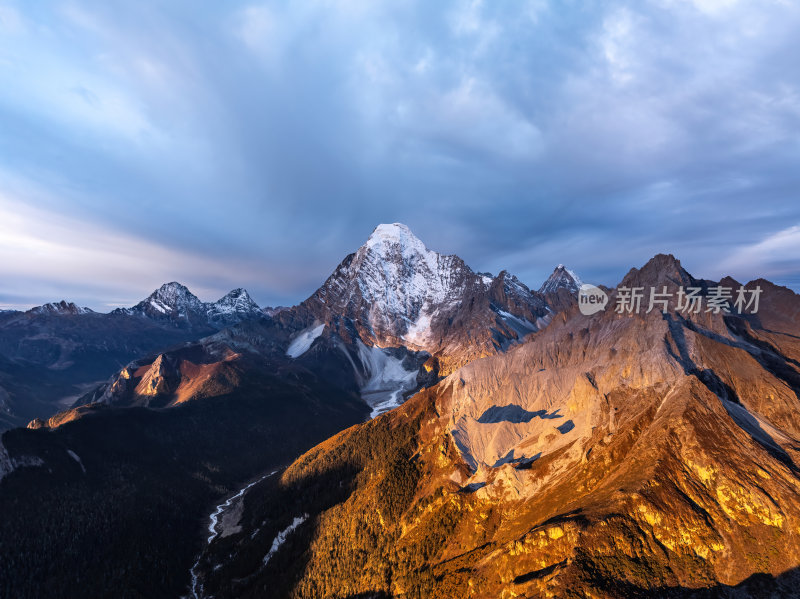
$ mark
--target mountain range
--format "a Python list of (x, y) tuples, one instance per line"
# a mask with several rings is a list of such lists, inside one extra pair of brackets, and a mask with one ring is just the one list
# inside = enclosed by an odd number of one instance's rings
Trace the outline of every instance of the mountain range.
[(183, 285), (175, 281), (161, 286), (147, 298), (131, 308), (118, 308), (111, 312), (112, 315), (126, 315), (149, 319), (157, 322), (170, 324), (177, 327), (203, 327), (222, 328), (249, 319), (260, 318), (264, 313), (244, 288), (236, 288), (217, 301), (212, 303), (202, 302)]
[[(9, 429), (0, 438), (0, 589), (1, 596), (262, 597), (532, 597), (729, 596), (792, 592), (800, 563), (800, 296), (767, 281), (697, 280), (671, 255), (658, 255), (609, 290), (609, 309), (587, 317), (580, 312), (576, 295), (583, 281), (561, 264), (536, 292), (505, 271), (495, 276), (471, 270), (460, 258), (431, 251), (404, 224), (379, 225), (307, 300), (291, 308), (261, 310), (242, 288), (209, 305), (175, 282), (165, 285), (134, 307), (101, 315), (62, 301), (23, 313), (0, 313), (0, 398), (16, 423), (24, 405), (39, 405), (28, 428)], [(759, 312), (738, 314), (730, 301), (719, 311), (654, 310), (633, 314), (614, 310), (623, 288), (655, 289), (676, 296), (681, 288), (696, 287), (707, 301), (719, 286), (762, 292)], [(213, 513), (210, 539), (203, 519)]]
[(0, 313), (0, 430), (25, 424), (35, 418), (46, 418), (71, 405), (82, 395), (132, 360), (156, 350), (199, 339), (237, 322), (268, 317), (243, 289), (235, 289), (215, 303), (203, 303), (185, 287), (177, 283), (167, 283), (133, 308), (117, 309), (108, 314), (99, 313), (66, 301), (45, 304), (24, 312), (10, 311)]
[[(238, 531), (211, 543), (201, 558), (199, 574), (210, 597), (400, 596), (575, 597), (794, 596), (800, 559), (800, 443), (800, 346), (798, 342), (800, 296), (762, 280), (747, 285), (761, 287), (766, 301), (756, 316), (707, 312), (684, 314), (675, 310), (628, 315), (610, 311), (586, 318), (573, 306), (527, 342), (501, 354), (472, 362), (388, 414), (339, 434), (299, 458), (277, 478), (268, 480), (247, 495)], [(677, 293), (679, 286), (715, 285), (692, 278), (673, 257), (661, 255), (625, 276), (618, 288), (653, 287)], [(279, 552), (264, 558), (270, 541), (301, 517)]]
[(317, 292), (297, 306), (276, 312), (268, 319), (243, 290), (236, 290), (214, 305), (203, 304), (182, 285), (167, 284), (135, 307), (112, 312), (111, 316), (136, 317), (195, 331), (211, 323), (240, 323), (186, 345), (131, 361), (107, 382), (81, 397), (71, 411), (33, 422), (35, 427), (68, 421), (103, 405), (172, 406), (203, 396), (229, 377), (229, 370), (247, 362), (260, 365), (243, 367), (246, 371), (262, 369), (264, 360), (298, 360), (342, 388), (360, 394), (375, 414), (398, 405), (412, 392), (476, 358), (503, 351), (548, 323), (553, 314), (542, 294), (533, 292), (506, 271), (496, 277), (475, 273), (456, 256), (444, 256), (426, 248), (403, 224), (379, 225), (364, 245), (345, 259)]

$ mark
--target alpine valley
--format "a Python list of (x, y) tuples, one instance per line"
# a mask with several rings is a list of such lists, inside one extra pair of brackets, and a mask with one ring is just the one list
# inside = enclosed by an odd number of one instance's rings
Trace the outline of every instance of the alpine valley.
[(474, 271), (459, 258), (431, 251), (403, 224), (379, 225), (359, 249), (346, 257), (316, 292), (294, 308), (261, 308), (240, 288), (214, 303), (204, 303), (178, 282), (166, 284), (134, 307), (100, 314), (64, 301), (21, 312), (0, 312), (0, 426), (0, 537), (0, 597), (293, 597), (792, 597), (800, 576), (800, 295), (761, 279), (743, 285), (748, 291), (761, 290), (758, 313), (738, 313), (730, 299), (720, 310), (616, 312), (621, 288), (655, 289), (675, 295), (680, 287), (696, 287), (707, 300), (717, 287), (739, 288), (740, 282), (696, 279), (671, 255), (661, 255), (630, 271), (609, 295), (609, 309), (587, 317), (578, 309), (579, 276), (561, 264), (536, 292), (506, 271), (493, 275)]

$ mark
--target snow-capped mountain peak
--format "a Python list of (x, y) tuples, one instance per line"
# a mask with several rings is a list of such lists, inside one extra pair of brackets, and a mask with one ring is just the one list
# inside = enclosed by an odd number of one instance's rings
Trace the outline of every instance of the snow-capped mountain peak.
[(172, 282), (163, 285), (147, 298), (144, 302), (148, 304), (151, 308), (163, 314), (176, 313), (180, 317), (188, 317), (191, 312), (203, 312), (203, 304), (195, 295), (191, 293), (187, 287), (177, 282)]
[(88, 314), (93, 312), (92, 310), (86, 307), (79, 307), (74, 303), (63, 300), (59, 302), (53, 302), (32, 308), (29, 313), (33, 314), (48, 315), (71, 315)]
[[(425, 330), (434, 312), (458, 301), (462, 296), (469, 277), (475, 276), (459, 257), (442, 255), (431, 250), (402, 223), (379, 225), (345, 268), (334, 274), (331, 283), (351, 295), (356, 288), (361, 300), (368, 303), (368, 322), (375, 330), (392, 330), (398, 338), (404, 338), (413, 344), (422, 345), (420, 336)], [(337, 294), (339, 298), (328, 297), (335, 302), (351, 299)]]
[(211, 306), (217, 306), (221, 311), (236, 312), (249, 312), (253, 311), (257, 312), (261, 309), (244, 288), (238, 288), (231, 291)]
[(220, 324), (232, 324), (247, 318), (251, 318), (258, 317), (262, 315), (261, 309), (244, 288), (238, 288), (231, 291), (215, 303), (207, 304), (207, 312), (209, 320), (213, 323)]
[(204, 303), (185, 286), (175, 281), (163, 285), (144, 300), (131, 308), (114, 309), (113, 313), (143, 317), (158, 321), (164, 321), (180, 327), (191, 326), (218, 328), (235, 324), (243, 320), (262, 317), (263, 313), (245, 289), (239, 288), (233, 290), (214, 303)]
[[(430, 292), (443, 291), (451, 284), (453, 269), (460, 271), (465, 268), (471, 272), (461, 260), (454, 256), (443, 255), (428, 249), (422, 241), (414, 235), (407, 226), (399, 223), (378, 225), (366, 242), (357, 252), (354, 264), (359, 266), (362, 281), (369, 279), (371, 274), (380, 275), (381, 283), (399, 281), (411, 284), (410, 290), (413, 295), (426, 295)], [(382, 273), (370, 273), (368, 266), (380, 262), (389, 268)]]
[(571, 293), (577, 293), (580, 288), (582, 281), (574, 271), (566, 268), (563, 264), (559, 264), (550, 276), (544, 283), (538, 292), (543, 294), (548, 293), (555, 293), (560, 289), (566, 289)]
[(408, 226), (401, 223), (394, 223), (390, 224), (380, 224), (375, 228), (365, 244), (365, 246), (375, 251), (382, 252), (388, 248), (401, 247), (405, 252), (423, 254), (429, 251), (421, 240), (415, 236)]
[[(366, 346), (393, 347), (402, 346), (415, 351), (425, 351), (431, 354), (454, 356), (444, 368), (448, 371), (478, 355), (496, 351), (524, 337), (504, 324), (500, 310), (531, 323), (529, 332), (539, 327), (538, 319), (548, 314), (544, 301), (507, 272), (496, 278), (486, 273), (478, 275), (456, 255), (445, 255), (430, 249), (402, 223), (380, 224), (356, 252), (347, 256), (321, 288), (303, 304), (317, 322), (330, 324), (330, 332), (344, 331), (345, 337), (356, 333)], [(477, 342), (472, 331), (480, 328), (482, 337)]]

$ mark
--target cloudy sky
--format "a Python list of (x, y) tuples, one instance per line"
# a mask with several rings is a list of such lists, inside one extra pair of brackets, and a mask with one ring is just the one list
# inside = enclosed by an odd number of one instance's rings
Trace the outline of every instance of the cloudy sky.
[(764, 276), (800, 291), (800, 3), (791, 0), (481, 1), (373, 0), (200, 4), (193, 0), (94, 2), (0, 0), (0, 307), (24, 307), (65, 297), (101, 310), (134, 303), (165, 281), (180, 280), (206, 301), (216, 299), (232, 287), (245, 286), (263, 306), (301, 301), (381, 222), (406, 222), (432, 249), (461, 255), (475, 270), (496, 272), (506, 267), (534, 288), (562, 261), (592, 282), (611, 285), (657, 252), (673, 252), (695, 276), (731, 274), (742, 280)]

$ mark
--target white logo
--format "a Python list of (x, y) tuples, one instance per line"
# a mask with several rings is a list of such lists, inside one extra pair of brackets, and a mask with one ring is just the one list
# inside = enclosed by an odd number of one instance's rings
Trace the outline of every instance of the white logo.
[(601, 289), (593, 285), (587, 284), (582, 284), (578, 292), (578, 300), (580, 312), (586, 316), (590, 316), (596, 313), (604, 310), (608, 302), (608, 295)]

